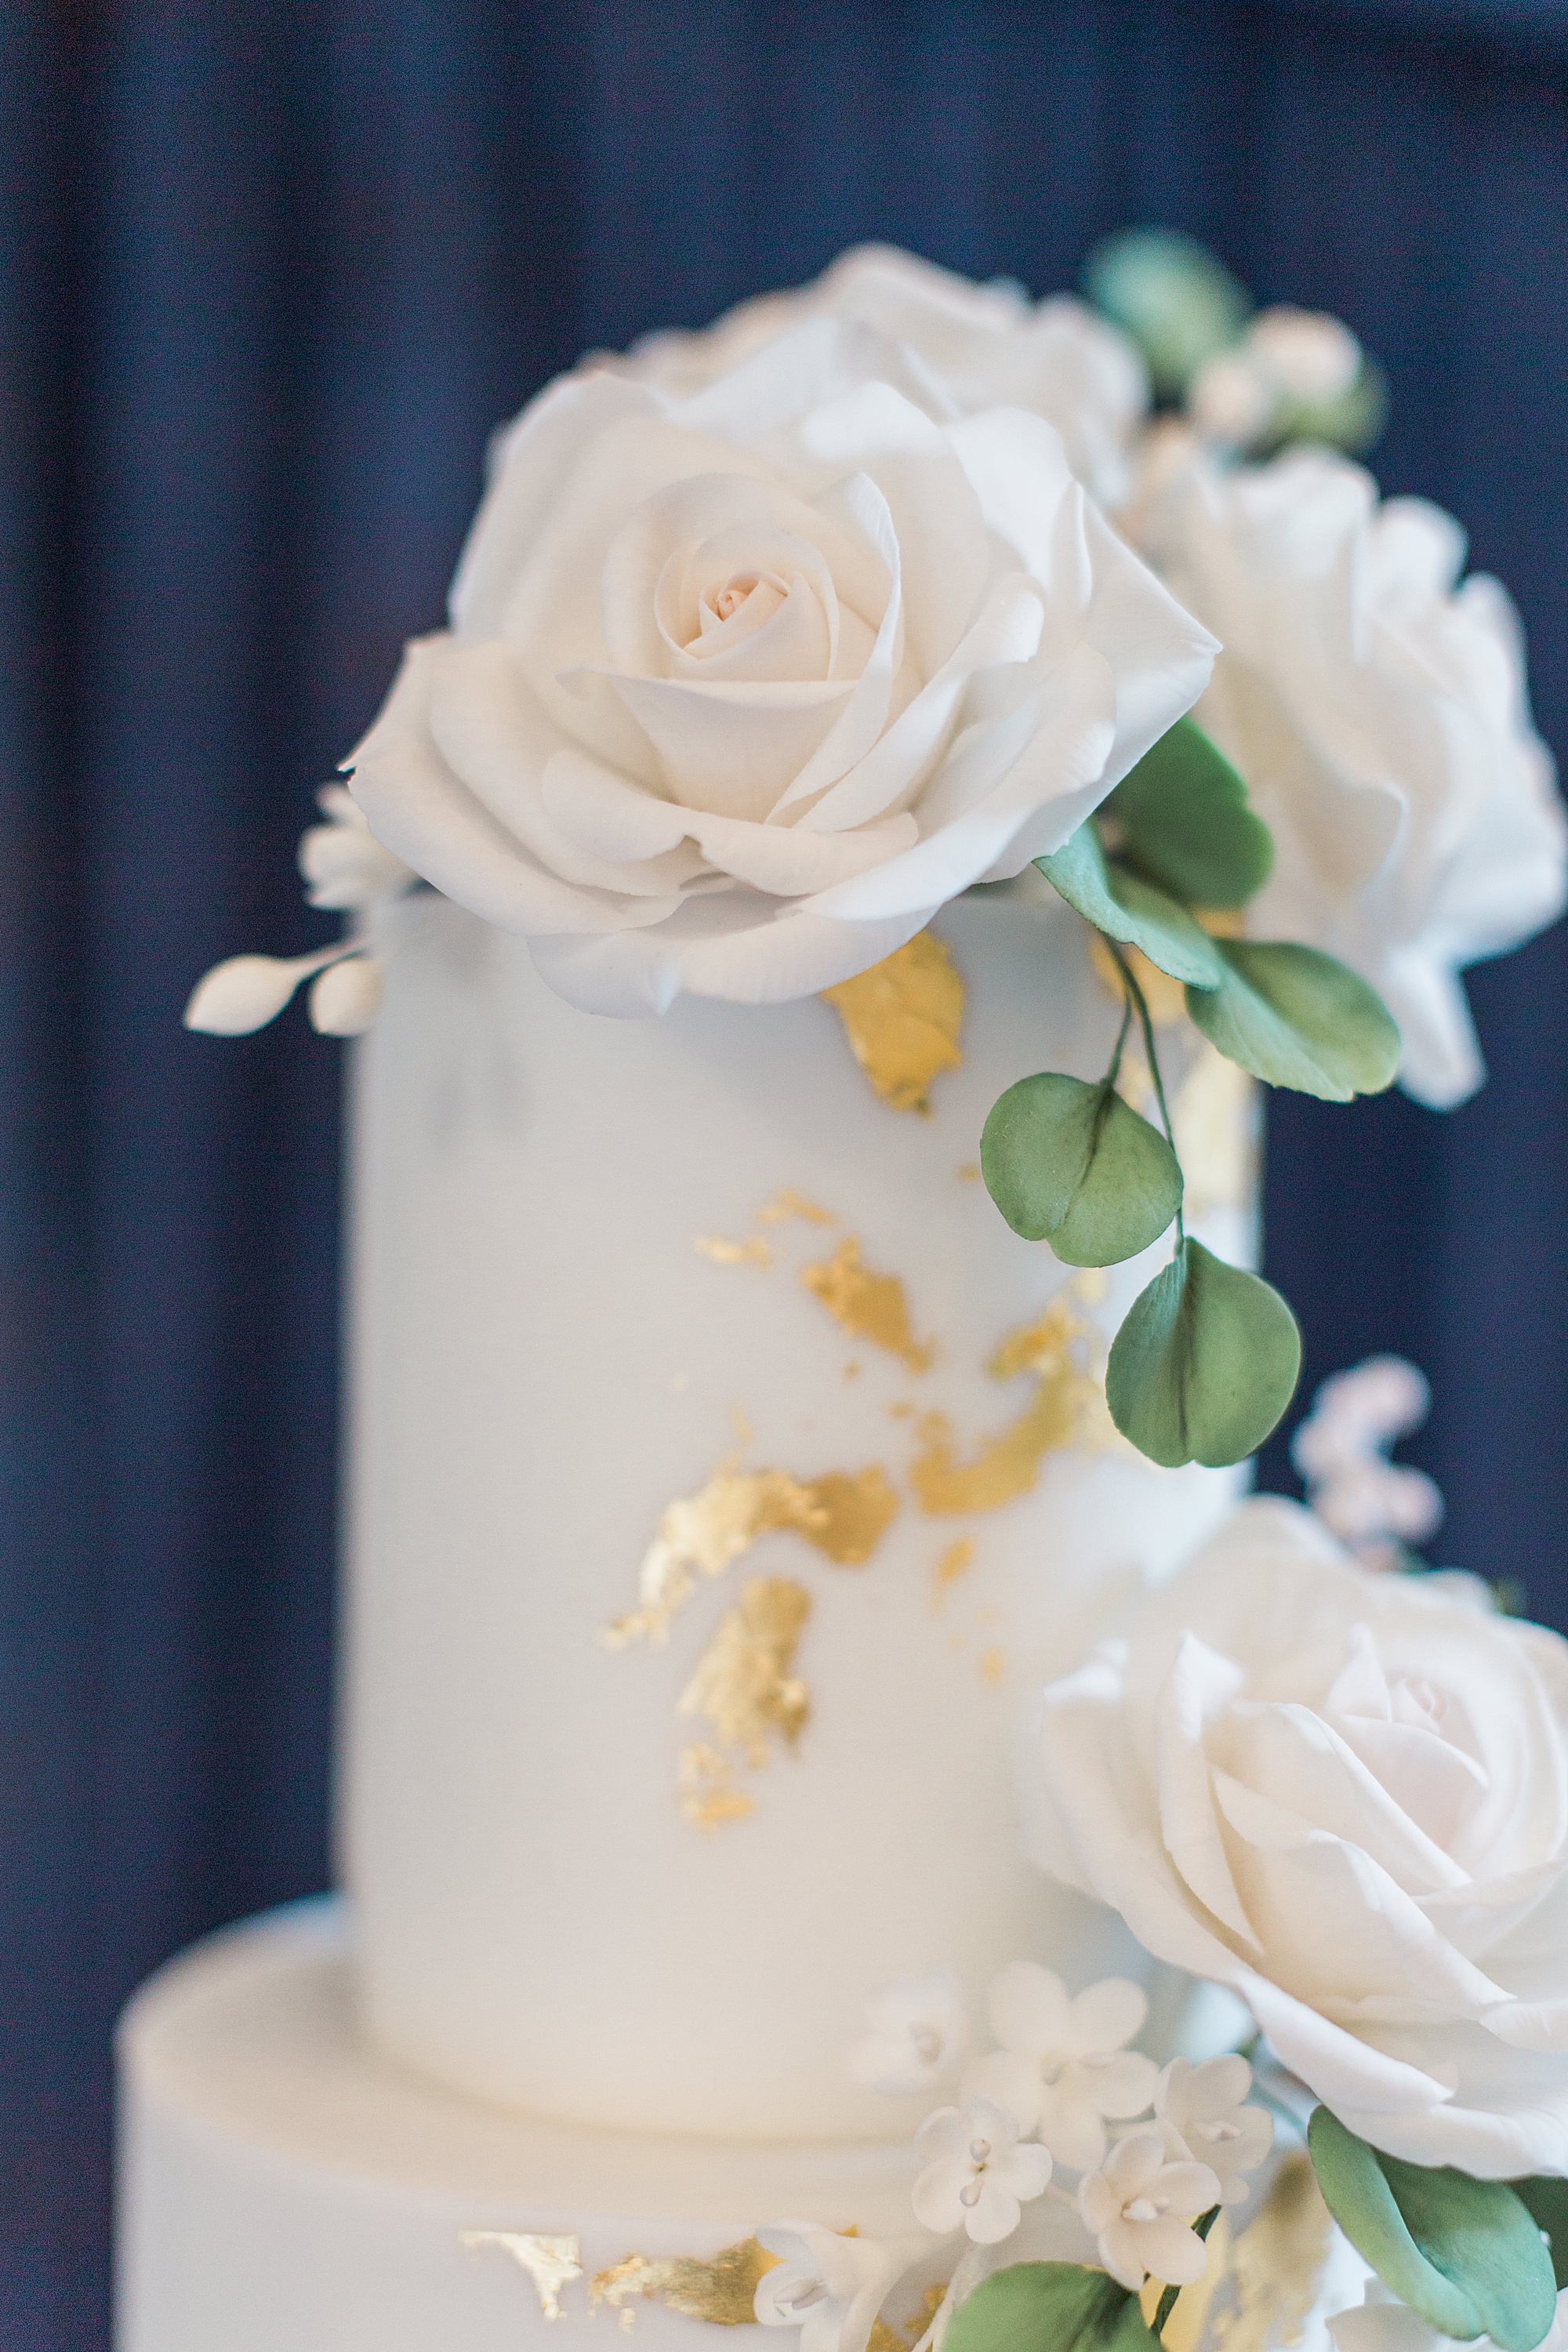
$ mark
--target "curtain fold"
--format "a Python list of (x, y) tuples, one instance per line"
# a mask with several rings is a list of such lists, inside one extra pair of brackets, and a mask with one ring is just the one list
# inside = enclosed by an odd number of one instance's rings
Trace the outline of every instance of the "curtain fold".
[[(19, 5), (0, 17), (0, 2342), (7, 2352), (101, 2352), (107, 2342), (109, 2030), (136, 1979), (205, 1927), (323, 1883), (329, 1867), (340, 1051), (292, 1013), (258, 1037), (222, 1044), (181, 1031), (183, 999), (205, 964), (237, 949), (302, 950), (329, 931), (300, 905), (292, 854), (314, 792), (373, 715), (405, 635), (437, 624), (492, 426), (574, 354), (809, 275), (851, 240), (884, 236), (963, 270), (1066, 286), (1094, 239), (1128, 221), (1168, 221), (1211, 240), (1259, 293), (1341, 311), (1388, 369), (1394, 400), (1379, 474), (1451, 506), (1524, 609), (1542, 724), (1568, 752), (1568, 391), (1560, 313), (1568, 253), (1568, 11), (1556, 5), (1218, 5), (1218, 0), (857, 0), (767, 9), (730, 0), (554, 6), (509, 0), (254, 0), (245, 9), (142, 3), (85, 10)], [(1405, 1349), (1433, 1375), (1437, 1409), (1415, 1452), (1450, 1496), (1444, 1556), (1522, 1582), (1538, 1614), (1567, 1608), (1568, 952), (1561, 931), (1476, 978), (1491, 1087), (1447, 1121), (1392, 1098), (1338, 1112), (1290, 1097), (1270, 1118), (1269, 1266), (1304, 1313), (1310, 1382), (1374, 1347)]]

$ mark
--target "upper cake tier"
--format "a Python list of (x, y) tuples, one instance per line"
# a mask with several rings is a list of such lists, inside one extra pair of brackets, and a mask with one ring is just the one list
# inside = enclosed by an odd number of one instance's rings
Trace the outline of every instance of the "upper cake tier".
[[(1107, 1336), (1158, 1256), (1084, 1276), (1010, 1233), (975, 1177), (981, 1124), (1000, 1090), (1032, 1069), (1103, 1070), (1118, 1021), (1078, 919), (1041, 885), (973, 895), (847, 999), (762, 1008), (682, 999), (659, 1021), (624, 1023), (578, 1012), (540, 982), (523, 943), (427, 895), (394, 908), (384, 1013), (359, 1049), (353, 1171), (353, 1466), (345, 1847), (362, 1923), (364, 2014), (382, 2046), (454, 2084), (528, 2111), (619, 2126), (781, 2137), (903, 2135), (909, 2115), (853, 2080), (845, 2061), (868, 1997), (897, 1977), (949, 1966), (971, 1997), (1021, 1952), (1045, 1958), (1074, 1988), (1110, 1970), (1148, 1971), (1117, 1921), (1021, 1864), (1007, 1750), (1018, 1707), (1205, 1534), (1235, 1492), (1238, 1473), (1155, 1469), (1114, 1435), (1099, 1383)], [(1245, 1258), (1251, 1232), (1247, 1085), (1206, 1049), (1194, 1064), (1171, 1055), (1192, 1210), (1217, 1248)], [(899, 981), (926, 1044), (956, 1027), (959, 1062), (934, 1077), (926, 1115), (878, 1097), (900, 1047)]]

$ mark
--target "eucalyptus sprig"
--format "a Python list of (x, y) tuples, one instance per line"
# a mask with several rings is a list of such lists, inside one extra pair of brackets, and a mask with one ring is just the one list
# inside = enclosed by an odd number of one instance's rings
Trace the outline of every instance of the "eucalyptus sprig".
[[(1075, 1265), (1106, 1266), (1138, 1255), (1175, 1224), (1173, 1257), (1134, 1302), (1110, 1347), (1105, 1393), (1115, 1425), (1149, 1458), (1164, 1465), (1235, 1464), (1258, 1449), (1286, 1411), (1300, 1374), (1300, 1334), (1284, 1298), (1259, 1277), (1218, 1259), (1184, 1228), (1184, 1184), (1147, 1000), (1128, 950), (1183, 983), (1187, 1014), (1219, 1052), (1260, 1080), (1340, 1102), (1388, 1087), (1398, 1066), (1399, 1033), (1373, 990), (1336, 959), (1304, 945), (1214, 937), (1215, 919), (1245, 907), (1271, 872), (1272, 837), (1248, 803), (1244, 782), (1194, 721), (1180, 719), (1060, 849), (1035, 861), (1043, 874), (1104, 940), (1123, 992), (1123, 1014), (1109, 1068), (1098, 1084), (1051, 1072), (1019, 1080), (994, 1106), (982, 1136), (981, 1164), (989, 1192), (1013, 1229)], [(1123, 1052), (1134, 1019), (1141, 1030), (1162, 1127), (1155, 1128), (1116, 1092)]]

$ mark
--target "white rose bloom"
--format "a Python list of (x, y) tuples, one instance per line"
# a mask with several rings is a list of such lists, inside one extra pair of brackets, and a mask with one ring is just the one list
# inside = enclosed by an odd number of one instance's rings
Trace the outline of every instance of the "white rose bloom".
[(1113, 1906), (1152, 1954), (1238, 1991), (1282, 2060), (1351, 2129), (1394, 2157), (1489, 2178), (1568, 2172), (1568, 1642), (1408, 1578), (1359, 1570), (1300, 1507), (1263, 1497), (1241, 1506), (1212, 1545), (1148, 1604), (1125, 1644), (1045, 1692), (1024, 1785), (1030, 1850), (1053, 1873)]
[(847, 250), (815, 282), (746, 300), (703, 331), (662, 332), (644, 339), (626, 358), (608, 362), (680, 394), (699, 391), (805, 320), (823, 317), (864, 323), (910, 351), (939, 377), (957, 412), (1009, 404), (1043, 416), (1061, 433), (1074, 473), (1103, 505), (1117, 506), (1128, 491), (1130, 447), (1149, 407), (1148, 376), (1138, 348), (1121, 330), (1071, 296), (1057, 295), (1036, 304), (1010, 279), (979, 284), (889, 246), (868, 245)]
[(688, 401), (609, 373), (572, 377), (548, 389), (507, 433), (453, 588), (451, 631), (412, 644), (384, 709), (353, 757), (353, 793), (378, 840), (448, 896), (528, 940), (546, 982), (586, 1010), (627, 1014), (664, 1009), (680, 991), (754, 1003), (803, 996), (849, 977), (893, 952), (969, 884), (1010, 877), (1065, 839), (1206, 684), (1215, 646), (1117, 538), (1069, 472), (1058, 435), (1039, 418), (1006, 407), (944, 422), (904, 354), (866, 329), (810, 322)]
[(1225, 649), (1195, 716), (1238, 768), (1276, 841), (1275, 874), (1247, 911), (1252, 935), (1303, 941), (1342, 957), (1379, 990), (1403, 1033), (1402, 1083), (1421, 1102), (1447, 1108), (1474, 1091), (1484, 1071), (1458, 970), (1526, 940), (1563, 910), (1565, 827), (1550, 755), (1529, 719), (1517, 616), (1498, 582), (1479, 574), (1458, 583), (1466, 545), (1458, 525), (1436, 507), (1410, 498), (1382, 502), (1365, 470), (1322, 449), (1299, 449), (1265, 465), (1223, 468), (1170, 430), (1150, 436), (1150, 467), (1126, 521), (1175, 593), (1221, 640)]

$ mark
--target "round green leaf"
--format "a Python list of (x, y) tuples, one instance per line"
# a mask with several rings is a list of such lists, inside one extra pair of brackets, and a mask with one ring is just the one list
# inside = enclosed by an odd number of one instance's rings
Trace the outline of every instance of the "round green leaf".
[(1061, 2262), (1016, 2263), (985, 2278), (952, 2312), (943, 2352), (1153, 2352), (1153, 2341), (1143, 2323), (1137, 2298), (1100, 2270)]
[(1205, 246), (1183, 232), (1161, 228), (1121, 230), (1094, 248), (1084, 265), (1083, 281), (1090, 300), (1131, 335), (1142, 350), (1158, 399), (1179, 398), (1205, 360), (1237, 341), (1253, 305), (1246, 289)]
[(1123, 1101), (1108, 1081), (1091, 1084), (1060, 1074), (1041, 1074), (1017, 1082), (1000, 1097), (986, 1120), (981, 1141), (981, 1166), (991, 1196), (1012, 1228), (1028, 1240), (1046, 1240), (1065, 1264), (1103, 1266), (1131, 1257), (1152, 1244), (1169, 1225), (1182, 1203), (1182, 1175), (1176, 1157), (1166, 1139)]
[(1506, 2352), (1533, 2352), (1553, 2322), (1557, 2292), (1552, 2260), (1525, 2203), (1503, 2182), (1478, 2180), (1452, 2168), (1420, 2168), (1374, 2150), (1321, 2105), (1309, 2119), (1309, 2145), (1317, 2178), (1329, 2209), (1351, 2242), (1397, 2296), (1443, 2334), (1465, 2341), (1486, 2334)]
[(1064, 898), (1098, 929), (1118, 941), (1138, 947), (1158, 968), (1190, 986), (1201, 989), (1218, 988), (1226, 975), (1215, 944), (1184, 908), (1162, 890), (1109, 862), (1092, 821), (1086, 821), (1059, 850), (1035, 862)]
[(1216, 941), (1224, 968), (1219, 987), (1185, 992), (1188, 1014), (1222, 1054), (1268, 1083), (1336, 1101), (1384, 1089), (1395, 1076), (1400, 1053), (1399, 1031), (1373, 989), (1337, 960), (1307, 946), (1281, 942)]
[(1104, 806), (1124, 835), (1121, 856), (1142, 877), (1189, 907), (1228, 908), (1242, 906), (1267, 880), (1273, 863), (1273, 842), (1268, 828), (1250, 809), (1243, 780), (1201, 729), (1188, 717), (1178, 720), (1134, 766)]
[(1239, 1462), (1256, 1451), (1279, 1422), (1294, 1391), (1300, 1369), (1300, 1336), (1293, 1316), (1280, 1295), (1258, 1277), (1219, 1260), (1189, 1235), (1179, 1244), (1173, 1260), (1134, 1301), (1110, 1348), (1106, 1374), (1106, 1401), (1116, 1426), (1145, 1456), (1166, 1467), (1193, 1461), (1217, 1467)]

